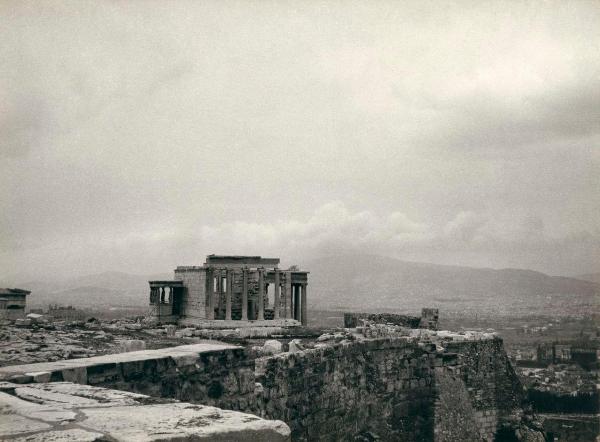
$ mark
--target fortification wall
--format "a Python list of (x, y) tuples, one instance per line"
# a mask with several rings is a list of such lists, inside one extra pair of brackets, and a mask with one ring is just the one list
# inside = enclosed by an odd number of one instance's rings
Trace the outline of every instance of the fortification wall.
[(405, 440), (409, 441), (436, 440), (478, 440), (493, 441), (496, 430), (503, 423), (518, 425), (518, 419), (514, 419), (521, 411), (520, 385), (506, 358), (500, 339), (484, 339), (468, 342), (453, 343), (451, 351), (436, 351), (435, 345), (404, 339), (381, 339), (339, 344), (292, 354), (284, 354), (256, 360), (256, 379), (263, 387), (257, 394), (258, 414), (264, 418), (284, 420), (291, 427), (293, 440), (346, 440), (361, 435), (376, 435), (382, 440)]
[(482, 437), (486, 440), (492, 440), (495, 433), (503, 425), (510, 426), (519, 421), (525, 399), (523, 388), (507, 357), (501, 339), (496, 338), (491, 340), (462, 342), (451, 342), (446, 347), (447, 352), (455, 352), (460, 358), (460, 365), (449, 369), (455, 378), (460, 380), (468, 391), (474, 419)]
[(427, 338), (406, 337), (345, 341), (335, 344), (319, 344), (318, 348), (255, 359), (242, 347), (206, 344), (17, 367), (0, 367), (0, 376), (15, 382), (69, 381), (207, 405), (257, 414), (264, 418), (282, 420), (290, 426), (293, 440), (350, 440), (362, 435), (368, 440), (376, 435), (380, 440), (435, 441), (481, 440), (493, 441), (496, 430), (505, 424), (515, 429), (519, 422), (522, 389), (506, 357), (500, 339), (488, 336), (457, 342), (447, 333), (422, 330), (429, 338), (444, 336), (438, 343), (426, 342)]
[(335, 345), (293, 354), (284, 354), (256, 361), (257, 382), (261, 383), (263, 390), (257, 396), (258, 414), (273, 420), (279, 416), (291, 427), (293, 440), (349, 440), (358, 434), (375, 433), (384, 440), (433, 440), (435, 394), (434, 367), (442, 363), (442, 359), (424, 351), (415, 344), (404, 340), (376, 340)]

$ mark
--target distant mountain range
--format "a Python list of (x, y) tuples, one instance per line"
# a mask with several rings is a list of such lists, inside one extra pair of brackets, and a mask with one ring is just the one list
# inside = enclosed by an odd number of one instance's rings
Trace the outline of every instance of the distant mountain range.
[(70, 305), (79, 307), (144, 306), (147, 302), (147, 295), (149, 291), (148, 280), (172, 279), (173, 274), (142, 275), (130, 274), (122, 272), (104, 272), (97, 274), (80, 276), (68, 279), (51, 281), (43, 281), (37, 280), (14, 284), (18, 287), (32, 291), (28, 298), (28, 305), (46, 307), (50, 304)]
[[(422, 307), (437, 307), (446, 311), (464, 312), (464, 311), (519, 314), (548, 314), (561, 313), (578, 314), (598, 310), (600, 302), (600, 284), (590, 274), (575, 278), (551, 276), (530, 270), (477, 268), (408, 262), (375, 255), (345, 255), (301, 262), (301, 268), (310, 271), (308, 294), (311, 308), (355, 310), (390, 310), (417, 312)], [(172, 274), (148, 275), (137, 275), (120, 272), (105, 272), (55, 282), (37, 281), (22, 282), (15, 286), (33, 291), (27, 300), (30, 305), (66, 304), (76, 306), (145, 306), (148, 298), (148, 279), (172, 279)]]
[(547, 314), (562, 313), (577, 314), (598, 311), (600, 304), (600, 285), (594, 282), (565, 277), (551, 276), (531, 270), (477, 268), (408, 262), (380, 256), (366, 255), (348, 255), (313, 260), (303, 263), (302, 267), (310, 271), (309, 284), (309, 294), (312, 307), (349, 309), (376, 310), (388, 309), (415, 312), (426, 306), (437, 307), (444, 310), (457, 312), (470, 311), (517, 314)]
[(600, 284), (600, 272), (598, 273), (582, 274), (574, 277), (577, 279), (594, 282)]

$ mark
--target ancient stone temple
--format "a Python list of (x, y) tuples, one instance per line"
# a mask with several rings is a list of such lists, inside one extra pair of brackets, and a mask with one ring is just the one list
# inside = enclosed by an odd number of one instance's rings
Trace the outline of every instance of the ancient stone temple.
[(208, 255), (203, 266), (178, 266), (174, 272), (174, 279), (166, 281), (150, 281), (150, 315), (160, 322), (178, 322), (190, 324), (198, 324), (210, 321), (212, 325), (226, 324), (232, 326), (240, 326), (245, 323), (256, 325), (307, 325), (307, 292), (308, 272), (292, 267), (286, 270), (278, 269), (280, 259), (255, 256), (236, 256)]

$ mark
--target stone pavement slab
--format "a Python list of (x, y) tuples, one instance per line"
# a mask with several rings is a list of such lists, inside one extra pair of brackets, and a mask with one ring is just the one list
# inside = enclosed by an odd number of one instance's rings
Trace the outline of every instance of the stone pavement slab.
[(0, 436), (2, 440), (63, 442), (107, 440), (126, 441), (218, 441), (243, 442), (263, 441), (284, 442), (290, 440), (290, 429), (284, 422), (266, 420), (250, 414), (225, 410), (214, 407), (185, 403), (167, 399), (153, 398), (143, 395), (65, 382), (20, 385), (3, 382), (0, 394)]

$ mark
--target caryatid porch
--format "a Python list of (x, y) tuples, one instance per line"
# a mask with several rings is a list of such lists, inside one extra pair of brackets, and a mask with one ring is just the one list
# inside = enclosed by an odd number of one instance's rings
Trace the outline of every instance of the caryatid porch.
[(178, 280), (157, 280), (153, 281), (149, 281), (150, 289), (150, 314), (156, 317), (160, 320), (169, 321), (177, 319), (181, 313), (182, 301), (182, 296), (184, 288), (183, 282)]

